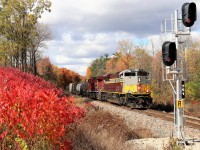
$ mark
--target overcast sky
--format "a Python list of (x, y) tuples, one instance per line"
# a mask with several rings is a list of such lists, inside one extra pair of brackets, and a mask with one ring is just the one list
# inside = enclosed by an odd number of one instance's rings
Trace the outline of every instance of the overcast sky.
[[(181, 10), (182, 4), (186, 2), (195, 2), (197, 5), (197, 11), (198, 13), (197, 20), (192, 27), (192, 31), (196, 33), (200, 32), (200, 23), (199, 19), (200, 13), (200, 0), (187, 1), (181, 0), (107, 0), (51, 0), (52, 2), (51, 13), (45, 13), (42, 17), (41, 23), (42, 22), (48, 25), (53, 35), (54, 39), (48, 42), (47, 41), (48, 48), (44, 51), (44, 55), (49, 57), (52, 63), (60, 67), (64, 67), (79, 73), (85, 75), (86, 70), (93, 60), (107, 53), (111, 56), (116, 50), (118, 41), (123, 40), (129, 40), (139, 44), (142, 43), (148, 45), (152, 39), (155, 42), (160, 39), (161, 32), (160, 28), (161, 22), (165, 19), (170, 19), (175, 10)], [(157, 44), (156, 48), (159, 49), (162, 45)]]

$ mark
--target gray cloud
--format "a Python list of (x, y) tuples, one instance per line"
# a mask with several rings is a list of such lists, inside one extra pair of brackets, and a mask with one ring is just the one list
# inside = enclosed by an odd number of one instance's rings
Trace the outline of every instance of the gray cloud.
[[(171, 13), (173, 13), (175, 9), (179, 8), (180, 11), (181, 7), (181, 4), (185, 1), (181, 0), (177, 1), (171, 0), (152, 0), (148, 1), (144, 0), (127, 0), (123, 1), (112, 1), (109, 3), (104, 3), (99, 6), (99, 13), (95, 11), (96, 12), (90, 11), (84, 11), (87, 9), (90, 9), (85, 2), (82, 7), (86, 9), (78, 9), (81, 8), (75, 5), (72, 5), (70, 1), (65, 1), (66, 4), (64, 4), (66, 7), (61, 16), (56, 16), (58, 21), (53, 22), (49, 21), (52, 25), (55, 33), (60, 35), (64, 29), (66, 31), (69, 30), (75, 32), (84, 34), (86, 32), (96, 33), (101, 32), (101, 33), (110, 32), (117, 32), (122, 31), (132, 33), (138, 37), (144, 37), (151, 34), (158, 34), (161, 21), (166, 18), (170, 18)], [(92, 2), (87, 0), (86, 2)], [(78, 6), (78, 1), (76, 1)], [(50, 12), (49, 16), (52, 14)], [(68, 6), (67, 3), (70, 3)]]
[[(54, 40), (48, 43), (49, 47), (45, 54), (49, 56), (53, 62), (55, 64), (68, 66), (81, 69), (74, 66), (82, 64), (89, 65), (89, 59), (90, 61), (106, 53), (111, 54), (115, 51), (119, 40), (126, 39), (133, 41), (135, 40), (147, 38), (153, 35), (160, 35), (160, 25), (162, 20), (169, 19), (176, 9), (181, 10), (181, 7), (185, 0), (136, 0), (125, 0), (121, 1), (111, 0), (72, 0), (59, 0), (59, 4), (56, 0), (52, 0), (52, 12), (44, 14), (43, 19), (40, 21), (47, 23), (50, 27), (54, 36)], [(192, 30), (194, 31), (200, 31), (200, 24), (198, 18)], [(71, 61), (60, 61), (57, 58), (61, 56)], [(197, 11), (200, 5), (199, 0), (193, 0), (197, 5)], [(198, 16), (200, 15), (200, 11), (198, 11)]]

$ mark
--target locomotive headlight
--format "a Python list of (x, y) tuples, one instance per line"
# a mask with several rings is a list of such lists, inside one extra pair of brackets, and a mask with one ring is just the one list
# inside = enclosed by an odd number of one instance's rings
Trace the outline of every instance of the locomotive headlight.
[(148, 86), (147, 84), (145, 87), (146, 94), (147, 93), (149, 93)]

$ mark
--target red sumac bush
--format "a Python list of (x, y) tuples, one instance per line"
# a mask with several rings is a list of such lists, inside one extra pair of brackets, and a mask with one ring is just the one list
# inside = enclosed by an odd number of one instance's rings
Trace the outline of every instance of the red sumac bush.
[(61, 146), (66, 147), (65, 143), (70, 143), (67, 139), (62, 137), (66, 134), (66, 129), (68, 125), (73, 123), (77, 121), (84, 116), (84, 110), (76, 106), (74, 102), (72, 97), (68, 99), (66, 96), (62, 96), (62, 90), (56, 88), (56, 86), (38, 77), (31, 74), (22, 72), (18, 69), (7, 67), (5, 68), (0, 68), (0, 140), (2, 140), (9, 134), (16, 138), (20, 138), (26, 141), (30, 139), (34, 140), (38, 140), (38, 137), (42, 137), (46, 139), (53, 145)]

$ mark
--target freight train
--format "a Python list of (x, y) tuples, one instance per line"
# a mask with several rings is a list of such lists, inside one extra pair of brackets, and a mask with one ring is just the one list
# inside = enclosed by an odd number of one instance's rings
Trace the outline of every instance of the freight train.
[(77, 94), (88, 97), (92, 99), (95, 99), (103, 101), (107, 101), (121, 105), (129, 106), (132, 108), (147, 108), (151, 106), (152, 104), (152, 100), (150, 86), (150, 82), (149, 73), (145, 71), (142, 69), (127, 69), (120, 72), (113, 74), (108, 74), (96, 77), (94, 77), (90, 78), (87, 82), (77, 83), (79, 84), (74, 83), (70, 83), (69, 88), (69, 92), (74, 93), (72, 94)]

